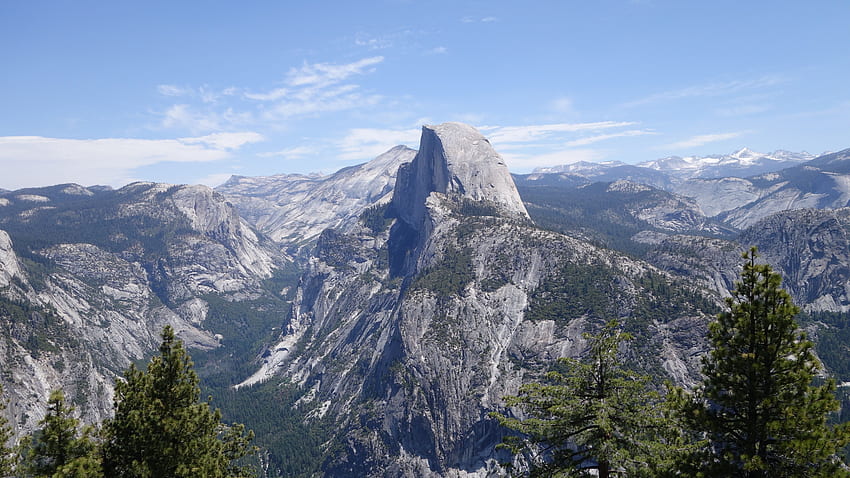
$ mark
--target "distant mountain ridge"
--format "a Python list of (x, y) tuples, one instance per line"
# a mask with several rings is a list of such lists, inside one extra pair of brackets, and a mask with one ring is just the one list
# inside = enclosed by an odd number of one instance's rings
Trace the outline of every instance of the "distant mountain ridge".
[[(695, 178), (747, 177), (776, 171), (812, 160), (815, 156), (806, 152), (793, 152), (778, 150), (771, 153), (758, 153), (746, 147), (732, 153), (706, 156), (671, 156), (632, 165), (619, 161), (608, 161), (596, 163), (583, 161), (564, 165), (536, 168), (532, 174), (570, 174), (600, 181), (614, 181), (620, 179), (627, 179), (664, 188), (671, 182), (679, 182)], [(644, 170), (655, 171), (654, 175)]]
[(816, 157), (806, 152), (793, 152), (778, 150), (771, 153), (761, 153), (753, 151), (748, 148), (743, 148), (730, 154), (722, 155), (696, 156), (688, 156), (684, 157), (674, 156), (639, 163), (635, 166), (643, 167), (663, 172), (679, 180), (695, 178), (713, 178), (734, 176), (739, 177), (746, 177), (771, 172), (798, 165)]
[(330, 227), (345, 230), (358, 218), (363, 209), (373, 205), (389, 201), (399, 165), (411, 161), (417, 152), (405, 146), (396, 146), (369, 162), (345, 168), (329, 175), (311, 175), (289, 174), (261, 177), (250, 177), (234, 176), (216, 189), (238, 208), (241, 215), (259, 230), (276, 241), (297, 244), (309, 243), (317, 238), (323, 230)]

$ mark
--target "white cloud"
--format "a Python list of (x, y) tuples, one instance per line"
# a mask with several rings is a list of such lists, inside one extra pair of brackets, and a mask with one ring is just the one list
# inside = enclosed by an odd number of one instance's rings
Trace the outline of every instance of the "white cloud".
[(205, 185), (209, 187), (214, 188), (222, 184), (228, 180), (233, 175), (230, 173), (215, 173), (197, 179), (192, 183), (196, 184), (200, 184)]
[(102, 184), (121, 186), (133, 180), (133, 169), (164, 162), (208, 162), (221, 160), (229, 157), (233, 150), (245, 144), (262, 140), (261, 136), (255, 133), (240, 133), (226, 133), (202, 137), (158, 140), (123, 138), (89, 139), (69, 139), (32, 136), (18, 136), (0, 137), (0, 162), (4, 173), (0, 183), (0, 187), (8, 189), (73, 182), (85, 185)]
[(438, 46), (427, 51), (426, 53), (431, 54), (439, 55), (448, 53), (448, 48), (444, 46)]
[(786, 82), (786, 79), (778, 76), (763, 76), (765, 77), (747, 80), (736, 80), (698, 85), (691, 86), (685, 88), (658, 93), (623, 104), (624, 107), (632, 107), (665, 101), (669, 101), (695, 97), (712, 97), (728, 95), (747, 90), (758, 90)]
[(191, 90), (173, 85), (162, 84), (164, 85), (158, 85), (157, 89), (160, 94), (164, 96), (171, 96), (175, 97), (179, 96), (183, 96), (191, 93)]
[(394, 45), (394, 41), (388, 37), (367, 37), (363, 34), (359, 34), (355, 40), (355, 45), (375, 50), (390, 48)]
[(257, 154), (260, 157), (281, 157), (285, 159), (298, 159), (317, 154), (318, 150), (312, 147), (306, 146), (297, 146), (273, 152), (266, 152)]
[(380, 95), (360, 92), (360, 85), (349, 82), (352, 76), (374, 72), (373, 66), (385, 60), (381, 55), (343, 64), (323, 63), (305, 63), (301, 67), (290, 69), (284, 81), (284, 85), (264, 92), (250, 91), (232, 87), (220, 93), (208, 92), (205, 97), (203, 88), (198, 96), (208, 103), (214, 103), (220, 95), (231, 95), (241, 92), (241, 97), (251, 101), (240, 113), (230, 109), (224, 114), (205, 108), (205, 112), (196, 111), (185, 104), (173, 105), (164, 115), (162, 126), (186, 128), (196, 134), (228, 128), (239, 127), (261, 120), (270, 125), (299, 116), (314, 115), (318, 113), (340, 111), (373, 106), (382, 100)]
[(515, 173), (529, 172), (538, 167), (555, 166), (584, 161), (592, 162), (604, 159), (605, 155), (601, 151), (586, 149), (570, 149), (566, 150), (555, 151), (542, 154), (506, 153), (501, 154), (505, 160), (510, 170)]
[(751, 115), (761, 113), (769, 110), (771, 108), (767, 105), (749, 104), (744, 105), (731, 106), (717, 109), (716, 108), (715, 113), (720, 116), (727, 117), (734, 117)]
[(162, 126), (166, 128), (176, 128), (185, 129), (195, 133), (220, 130), (222, 126), (220, 119), (214, 114), (204, 114), (192, 110), (189, 104), (178, 104), (170, 107), (163, 115)]
[(387, 151), (393, 147), (401, 144), (417, 148), (421, 133), (421, 129), (388, 129), (358, 128), (350, 130), (338, 144), (341, 153), (338, 157), (343, 160), (370, 160)]
[(237, 149), (246, 144), (260, 142), (265, 139), (261, 134), (254, 132), (229, 132), (225, 133), (215, 133), (200, 137), (188, 138), (181, 138), (177, 140), (187, 144), (204, 144), (216, 149), (230, 150)]
[(304, 63), (300, 68), (291, 68), (288, 75), (287, 83), (292, 86), (325, 85), (332, 84), (340, 82), (353, 75), (364, 73), (367, 68), (382, 62), (385, 58), (381, 56), (365, 58), (355, 62), (346, 64), (317, 63), (313, 64)]
[(518, 143), (540, 142), (546, 140), (560, 137), (565, 133), (574, 133), (584, 131), (599, 131), (607, 129), (624, 127), (633, 125), (633, 122), (620, 122), (607, 121), (603, 122), (579, 123), (566, 123), (517, 126), (482, 126), (478, 128), (489, 138), (492, 143), (497, 144), (502, 148), (516, 147)]
[(278, 102), (262, 116), (269, 121), (277, 121), (297, 116), (305, 116), (320, 113), (341, 111), (376, 105), (383, 98), (378, 95), (362, 95), (355, 93), (349, 93), (336, 96), (328, 94), (313, 94), (292, 100)]
[(245, 93), (244, 96), (249, 99), (261, 101), (273, 101), (278, 100), (284, 97), (289, 93), (289, 89), (285, 88), (278, 88), (265, 93)]
[(498, 18), (493, 16), (477, 17), (470, 16), (466, 16), (461, 19), (461, 23), (493, 23), (498, 21)]
[(738, 137), (744, 134), (744, 132), (732, 132), (728, 133), (722, 133), (698, 135), (684, 140), (660, 146), (655, 149), (685, 149), (698, 147), (710, 143), (722, 141)]
[(629, 130), (620, 132), (608, 134), (604, 134), (581, 138), (569, 141), (563, 145), (570, 147), (583, 146), (611, 139), (626, 137), (631, 137), (658, 134), (654, 132), (646, 130)]

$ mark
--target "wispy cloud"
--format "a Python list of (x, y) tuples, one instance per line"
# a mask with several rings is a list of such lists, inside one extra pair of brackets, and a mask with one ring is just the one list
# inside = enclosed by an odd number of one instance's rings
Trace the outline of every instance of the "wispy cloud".
[(180, 129), (196, 134), (225, 131), (247, 127), (274, 126), (294, 117), (373, 106), (382, 100), (380, 95), (362, 91), (359, 85), (351, 81), (355, 76), (369, 74), (385, 59), (381, 56), (375, 56), (348, 63), (305, 63), (288, 71), (281, 86), (265, 91), (252, 91), (246, 88), (230, 87), (220, 92), (206, 86), (195, 89), (160, 85), (159, 92), (168, 96), (192, 97), (196, 100), (193, 104), (185, 100), (171, 106), (161, 113), (160, 126), (167, 129)]
[(632, 122), (622, 122), (607, 121), (603, 122), (575, 123), (563, 123), (536, 125), (512, 126), (483, 126), (479, 128), (492, 142), (506, 148), (519, 143), (539, 142), (553, 139), (562, 140), (564, 133), (574, 133), (586, 131), (599, 131), (614, 128), (626, 127), (636, 124)]
[(657, 134), (656, 132), (647, 130), (629, 130), (620, 132), (608, 134), (603, 134), (581, 138), (569, 141), (563, 144), (568, 147), (584, 146), (612, 139), (627, 137), (632, 137)]
[(173, 85), (162, 84), (157, 86), (157, 89), (160, 94), (164, 96), (170, 96), (175, 97), (184, 96), (191, 93), (191, 91), (185, 88)]
[(192, 134), (199, 134), (220, 131), (250, 124), (254, 122), (252, 112), (236, 112), (231, 107), (219, 112), (209, 107), (196, 108), (188, 104), (176, 104), (167, 109), (161, 116), (161, 127), (168, 129), (176, 129), (188, 131)]
[(369, 68), (383, 61), (385, 57), (379, 56), (374, 57), (365, 58), (355, 62), (344, 64), (320, 63), (310, 64), (305, 62), (301, 67), (289, 69), (287, 83), (292, 86), (323, 86), (338, 83), (353, 75), (366, 73)]
[(204, 103), (214, 103), (224, 96), (233, 96), (238, 90), (234, 87), (230, 87), (220, 90), (204, 85), (196, 88), (179, 86), (167, 84), (162, 84), (157, 86), (157, 90), (160, 95), (171, 97), (186, 97), (199, 99)]
[(744, 104), (740, 105), (723, 107), (715, 109), (715, 114), (724, 117), (735, 117), (752, 115), (764, 112), (770, 110), (770, 106), (761, 104)]
[(652, 130), (631, 128), (624, 129), (637, 123), (631, 122), (604, 121), (602, 122), (570, 123), (561, 123), (537, 125), (509, 126), (484, 126), (479, 128), (491, 141), (495, 149), (503, 155), (512, 171), (518, 172), (529, 171), (537, 167), (560, 165), (581, 161), (597, 161), (605, 159), (609, 151), (581, 147), (614, 139), (658, 134)]
[(655, 149), (670, 149), (675, 150), (682, 149), (695, 148), (707, 144), (722, 141), (739, 137), (745, 134), (745, 132), (731, 132), (727, 133), (720, 133), (699, 135), (688, 138), (684, 140), (660, 146)]
[(181, 138), (176, 140), (185, 144), (200, 144), (220, 150), (232, 150), (237, 149), (247, 144), (265, 141), (263, 135), (255, 132), (231, 132), (227, 133), (218, 133), (210, 134), (205, 136), (189, 138)]
[(583, 161), (592, 162), (599, 161), (605, 158), (605, 154), (599, 151), (590, 149), (568, 149), (549, 152), (541, 154), (533, 154), (514, 152), (507, 152), (501, 154), (512, 172), (529, 172), (538, 167), (554, 166), (568, 164)]
[(497, 22), (500, 20), (494, 16), (474, 17), (476, 16), (468, 16), (461, 18), (461, 23), (492, 23)]
[(244, 93), (245, 97), (252, 100), (265, 101), (273, 101), (278, 100), (285, 97), (289, 94), (290, 90), (287, 88), (277, 88), (272, 90), (265, 93), (250, 93), (248, 92)]
[(348, 133), (337, 145), (340, 152), (338, 158), (344, 160), (370, 160), (394, 147), (401, 144), (417, 148), (421, 133), (421, 129), (389, 129), (367, 128), (350, 129)]
[(222, 184), (228, 180), (233, 175), (230, 173), (216, 173), (201, 177), (200, 177), (193, 181), (193, 184), (200, 184), (205, 185), (212, 188), (216, 187)]
[(298, 146), (294, 147), (288, 148), (279, 151), (258, 153), (258, 157), (280, 157), (286, 159), (299, 159), (317, 154), (319, 152), (316, 148), (308, 146)]
[(156, 140), (127, 138), (79, 139), (52, 138), (36, 136), (16, 136), (0, 137), (0, 162), (4, 167), (3, 177), (0, 181), (0, 187), (11, 189), (37, 185), (76, 182), (84, 185), (101, 184), (120, 186), (134, 180), (133, 171), (138, 168), (164, 162), (208, 162), (226, 159), (237, 149), (247, 144), (264, 140), (260, 134), (249, 132), (241, 132), (175, 139)]
[(622, 106), (627, 107), (635, 107), (660, 102), (677, 100), (695, 97), (713, 97), (734, 94), (739, 92), (770, 87), (786, 82), (785, 78), (778, 76), (764, 76), (759, 78), (746, 80), (736, 80), (696, 85), (674, 90), (658, 93), (626, 103)]
[(426, 51), (426, 53), (435, 55), (439, 55), (448, 53), (448, 48), (444, 46), (439, 46)]

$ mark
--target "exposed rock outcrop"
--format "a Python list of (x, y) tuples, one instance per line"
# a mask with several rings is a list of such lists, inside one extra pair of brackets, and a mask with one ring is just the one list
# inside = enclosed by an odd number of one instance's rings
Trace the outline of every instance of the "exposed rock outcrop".
[(389, 201), (399, 166), (411, 160), (417, 152), (403, 146), (397, 146), (367, 163), (343, 169), (328, 176), (291, 174), (266, 177), (234, 177), (216, 189), (236, 205), (241, 215), (259, 230), (276, 241), (289, 245), (312, 244), (323, 230), (330, 228), (346, 231), (356, 223), (364, 208)]
[(503, 159), (492, 147), (487, 139), (472, 127), (458, 123), (446, 123), (436, 126), (423, 126), (419, 151), (411, 163), (400, 168), (392, 201), (395, 213), (411, 227), (417, 228), (424, 223), (429, 196), (433, 193), (439, 193), (455, 201), (465, 199), (490, 203), (496, 206), (501, 214), (510, 217), (528, 219), (528, 215)]

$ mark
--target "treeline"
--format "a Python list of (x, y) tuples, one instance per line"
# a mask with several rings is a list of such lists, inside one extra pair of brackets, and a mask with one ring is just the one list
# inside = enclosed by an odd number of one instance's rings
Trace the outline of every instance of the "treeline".
[(257, 476), (257, 472), (245, 463), (245, 458), (257, 452), (252, 444), (253, 434), (240, 424), (224, 425), (221, 420), (221, 413), (200, 399), (199, 380), (188, 354), (169, 325), (163, 331), (159, 354), (151, 359), (144, 371), (132, 365), (115, 385), (114, 416), (100, 427), (81, 426), (60, 389), (51, 393), (46, 414), (33, 434), (23, 438), (15, 448), (7, 447), (13, 433), (5, 419), (0, 418), (0, 476), (16, 476), (22, 478), (138, 478), (175, 477), (244, 478)]
[(508, 405), (525, 411), (518, 416), (508, 411), (491, 414), (504, 426), (520, 434), (505, 439), (502, 446), (513, 452), (515, 459), (505, 465), (510, 471), (517, 465), (530, 469), (531, 476), (726, 477), (849, 477), (850, 471), (840, 455), (850, 441), (850, 424), (832, 424), (831, 416), (839, 410), (835, 381), (817, 378), (822, 368), (813, 346), (795, 320), (799, 310), (780, 286), (781, 278), (768, 265), (756, 263), (756, 249), (746, 253), (742, 276), (727, 303), (728, 310), (719, 314), (709, 329), (710, 352), (703, 358), (703, 381), (690, 391), (668, 384), (664, 395), (651, 386), (650, 378), (624, 368), (617, 358), (621, 343), (631, 338), (612, 320), (595, 336), (588, 335), (589, 352), (582, 360), (560, 359), (545, 383), (532, 383), (521, 387), (518, 396), (505, 397)]

